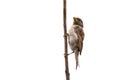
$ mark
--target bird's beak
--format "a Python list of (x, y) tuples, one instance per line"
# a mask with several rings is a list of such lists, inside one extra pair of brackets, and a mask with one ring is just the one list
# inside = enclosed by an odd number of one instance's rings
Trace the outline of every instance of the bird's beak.
[(76, 18), (74, 16), (73, 18), (74, 22)]
[(74, 22), (77, 22), (78, 21), (76, 17), (73, 17)]

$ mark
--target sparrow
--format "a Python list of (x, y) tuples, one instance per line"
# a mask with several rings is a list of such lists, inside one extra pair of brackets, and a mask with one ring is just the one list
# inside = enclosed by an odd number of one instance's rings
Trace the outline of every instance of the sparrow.
[(76, 70), (79, 64), (79, 53), (81, 55), (82, 50), (83, 46), (84, 34), (83, 26), (83, 22), (80, 18), (76, 17), (73, 17), (73, 24), (69, 30), (68, 33), (68, 42), (70, 47), (73, 52), (71, 53), (75, 53), (76, 66)]

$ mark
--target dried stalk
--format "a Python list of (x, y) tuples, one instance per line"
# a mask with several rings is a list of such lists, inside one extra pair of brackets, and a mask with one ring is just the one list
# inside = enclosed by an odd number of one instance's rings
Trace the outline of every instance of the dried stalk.
[(66, 0), (63, 0), (63, 19), (64, 25), (63, 23), (64, 27), (63, 25), (64, 31), (64, 46), (65, 50), (64, 48), (65, 52), (64, 54), (65, 56), (64, 55), (65, 60), (65, 68), (66, 80), (70, 80), (69, 66), (68, 63), (68, 55), (67, 42), (67, 35), (65, 34), (67, 34), (66, 21)]

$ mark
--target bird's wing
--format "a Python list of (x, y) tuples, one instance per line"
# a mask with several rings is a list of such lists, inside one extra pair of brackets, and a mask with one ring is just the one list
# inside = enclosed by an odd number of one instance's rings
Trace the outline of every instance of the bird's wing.
[(77, 30), (77, 33), (76, 31), (78, 38), (78, 47), (80, 51), (80, 56), (82, 51), (83, 46), (84, 34), (83, 28), (81, 27), (80, 26)]

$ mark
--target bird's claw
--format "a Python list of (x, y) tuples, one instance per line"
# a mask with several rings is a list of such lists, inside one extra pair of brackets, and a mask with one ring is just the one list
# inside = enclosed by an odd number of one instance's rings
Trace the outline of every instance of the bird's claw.
[(69, 36), (69, 34), (67, 33), (64, 35), (62, 36), (65, 37)]

